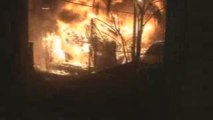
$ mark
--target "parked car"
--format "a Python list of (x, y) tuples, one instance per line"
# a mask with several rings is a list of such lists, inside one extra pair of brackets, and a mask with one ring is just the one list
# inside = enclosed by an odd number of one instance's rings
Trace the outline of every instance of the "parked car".
[(164, 49), (164, 42), (162, 41), (157, 41), (156, 43), (155, 41), (145, 53), (142, 57), (141, 60), (142, 63), (153, 65), (151, 64), (161, 64), (163, 63)]

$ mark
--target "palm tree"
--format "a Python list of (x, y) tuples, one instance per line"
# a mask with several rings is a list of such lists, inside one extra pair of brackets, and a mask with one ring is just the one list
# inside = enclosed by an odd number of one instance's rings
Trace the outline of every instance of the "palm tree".
[(155, 3), (158, 1), (150, 0), (134, 0), (134, 26), (133, 43), (133, 49), (132, 47), (133, 55), (132, 53), (133, 61), (137, 63), (140, 61), (140, 60), (142, 44), (142, 38), (144, 27), (149, 21), (150, 19), (154, 17), (154, 19), (159, 20), (163, 17), (163, 15), (161, 11), (161, 8), (157, 7)]

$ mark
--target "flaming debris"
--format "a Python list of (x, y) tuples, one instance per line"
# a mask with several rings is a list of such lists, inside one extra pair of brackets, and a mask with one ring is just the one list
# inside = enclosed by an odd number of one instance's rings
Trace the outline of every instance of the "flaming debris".
[[(56, 74), (67, 75), (71, 72), (66, 69), (59, 69), (59, 66), (69, 66), (67, 68), (76, 68), (84, 70), (92, 70), (90, 69), (100, 70), (118, 64), (122, 64), (133, 61), (131, 56), (133, 37), (133, 12), (133, 4), (132, 0), (66, 0), (54, 0), (50, 2), (47, 0), (30, 0), (29, 9), (30, 37), (30, 41), (34, 42), (35, 45), (34, 50), (34, 66), (41, 70)], [(164, 39), (164, 32), (163, 34), (164, 26), (159, 23), (155, 17), (148, 18), (147, 16), (145, 20), (149, 19), (143, 28), (143, 36), (142, 41), (143, 47), (143, 51), (149, 47), (154, 40)], [(164, 6), (163, 0), (159, 2), (152, 2), (159, 9)], [(149, 7), (152, 9), (146, 11), (148, 16), (153, 13), (149, 12), (154, 8)], [(159, 13), (164, 13), (164, 10)], [(164, 23), (166, 21), (161, 19)]]

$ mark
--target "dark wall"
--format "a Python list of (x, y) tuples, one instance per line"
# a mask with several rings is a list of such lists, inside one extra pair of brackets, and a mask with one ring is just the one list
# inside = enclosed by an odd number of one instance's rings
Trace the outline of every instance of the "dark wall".
[(3, 0), (2, 3), (4, 4), (0, 4), (0, 11), (1, 15), (0, 22), (0, 42), (0, 57), (1, 55), (0, 62), (0, 97), (1, 95), (0, 104), (0, 114), (3, 114), (7, 112), (8, 110), (9, 91), (9, 87), (11, 82), (11, 71), (12, 61), (14, 54), (12, 49), (14, 48), (14, 44), (13, 43), (10, 35), (11, 31), (11, 21), (10, 23), (11, 17), (10, 12), (11, 8), (12, 7), (8, 6), (5, 5), (10, 3), (10, 1)]
[(26, 47), (24, 43), (26, 43), (27, 37), (27, 20), (26, 1), (24, 0), (2, 0), (0, 6), (0, 25), (1, 29), (0, 30), (0, 56), (1, 54), (0, 63), (0, 97), (1, 95), (0, 104), (0, 111), (1, 115), (9, 115), (5, 113), (12, 111), (11, 110), (17, 105), (21, 105), (19, 101), (20, 101), (22, 91), (21, 90), (21, 80), (19, 79), (25, 67), (23, 63), (25, 62), (24, 58), (26, 58), (25, 52), (20, 52), (22, 51), (26, 51)]
[(213, 103), (212, 101), (213, 97), (212, 92), (213, 92), (212, 85), (213, 85), (211, 72), (212, 66), (212, 59), (213, 57), (211, 53), (212, 49), (212, 29), (210, 29), (210, 24), (212, 20), (210, 11), (210, 3), (198, 1), (189, 0), (185, 1), (173, 0), (168, 0), (168, 12), (166, 42), (166, 58), (165, 56), (166, 63), (165, 65), (167, 73), (166, 74), (167, 80), (170, 87), (168, 91), (170, 96), (170, 110), (173, 114), (173, 118), (182, 120), (193, 119), (210, 119), (210, 116), (213, 111), (212, 110)]
[[(9, 91), (9, 87), (11, 80), (11, 75), (12, 59), (14, 59), (14, 41), (12, 41), (11, 36), (11, 19), (12, 17), (11, 12), (12, 6), (10, 6), (11, 2), (12, 1), (2, 0), (0, 6), (0, 11), (1, 15), (0, 22), (1, 29), (0, 30), (0, 42), (1, 40), (0, 47), (0, 56), (1, 54), (0, 63), (1, 68), (0, 71), (0, 95), (2, 99), (0, 100), (1, 102), (0, 106), (4, 106), (6, 101), (7, 101)], [(1, 107), (0, 109), (4, 109), (6, 108)]]

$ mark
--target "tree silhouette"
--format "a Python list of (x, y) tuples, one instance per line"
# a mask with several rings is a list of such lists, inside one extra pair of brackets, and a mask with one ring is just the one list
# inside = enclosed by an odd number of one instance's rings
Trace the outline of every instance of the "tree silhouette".
[[(165, 13), (161, 11), (165, 8), (158, 8), (160, 7), (155, 4), (158, 2), (165, 3), (164, 0), (132, 0), (134, 8), (134, 22), (133, 39), (132, 52), (132, 56), (133, 62), (139, 62), (141, 54), (141, 48), (142, 48), (141, 44), (142, 42), (142, 38), (144, 27), (150, 20), (151, 19), (153, 18), (157, 20), (162, 20), (163, 17), (165, 17)], [(114, 0), (107, 0), (107, 12), (109, 13), (111, 9), (111, 5), (113, 1)]]

